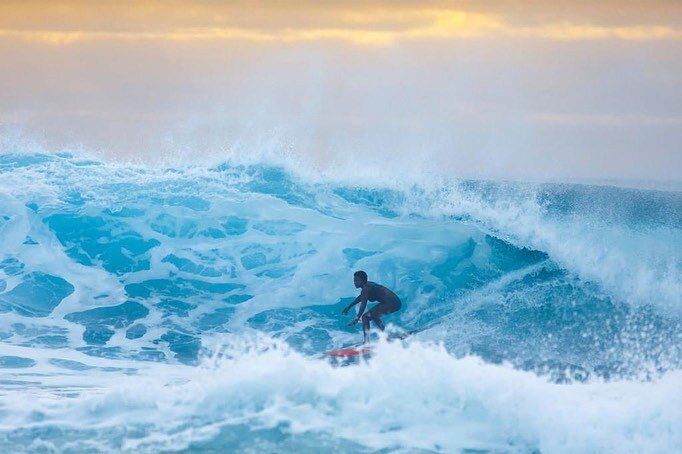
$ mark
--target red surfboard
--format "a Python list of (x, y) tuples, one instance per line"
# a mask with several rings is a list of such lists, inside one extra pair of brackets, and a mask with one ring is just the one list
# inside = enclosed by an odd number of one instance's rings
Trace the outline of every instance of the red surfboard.
[(369, 355), (372, 353), (371, 349), (367, 347), (346, 347), (348, 348), (343, 348), (326, 352), (325, 351), (325, 355), (333, 357), (351, 357)]

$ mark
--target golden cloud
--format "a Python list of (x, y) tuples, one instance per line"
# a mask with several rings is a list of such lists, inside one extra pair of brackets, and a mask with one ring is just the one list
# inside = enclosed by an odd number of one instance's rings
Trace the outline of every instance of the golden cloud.
[[(503, 14), (487, 12), (483, 13), (451, 8), (419, 8), (412, 6), (357, 8), (318, 8), (307, 14), (300, 9), (290, 11), (265, 5), (249, 10), (242, 5), (231, 9), (204, 3), (192, 4), (184, 9), (184, 19), (177, 8), (162, 9), (146, 2), (122, 8), (105, 1), (105, 7), (99, 14), (67, 5), (52, 11), (64, 18), (58, 27), (50, 24), (49, 20), (24, 6), (15, 6), (14, 22), (0, 19), (0, 37), (18, 39), (53, 45), (67, 45), (85, 41), (108, 40), (130, 41), (147, 40), (184, 41), (231, 40), (257, 42), (293, 42), (338, 41), (361, 45), (389, 45), (401, 41), (466, 39), (477, 38), (522, 38), (556, 40), (682, 40), (682, 29), (669, 25), (598, 25), (569, 22), (541, 23), (530, 25), (511, 23)], [(110, 21), (103, 20), (101, 15), (111, 15)], [(0, 6), (0, 13), (11, 11)]]

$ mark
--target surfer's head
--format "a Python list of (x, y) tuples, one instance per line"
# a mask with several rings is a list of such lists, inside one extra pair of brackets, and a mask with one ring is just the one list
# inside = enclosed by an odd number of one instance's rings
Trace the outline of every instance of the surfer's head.
[(356, 288), (360, 288), (361, 287), (367, 282), (368, 278), (366, 272), (362, 271), (356, 271), (354, 274), (354, 284)]

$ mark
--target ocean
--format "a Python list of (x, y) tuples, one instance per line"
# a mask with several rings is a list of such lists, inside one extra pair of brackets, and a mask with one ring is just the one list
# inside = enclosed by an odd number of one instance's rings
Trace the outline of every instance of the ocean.
[[(397, 180), (300, 171), (293, 160), (150, 166), (106, 162), (79, 153), (23, 153), (0, 154), (0, 452), (516, 452), (520, 453), (605, 452), (675, 452), (682, 447), (682, 192), (581, 184), (529, 183), (422, 176)], [(373, 330), (373, 355), (335, 362), (323, 352), (362, 341), (362, 331), (341, 310), (359, 294), (353, 285), (353, 272), (360, 269), (401, 296), (402, 310), (383, 319), (391, 332), (419, 331), (403, 341), (390, 342)]]

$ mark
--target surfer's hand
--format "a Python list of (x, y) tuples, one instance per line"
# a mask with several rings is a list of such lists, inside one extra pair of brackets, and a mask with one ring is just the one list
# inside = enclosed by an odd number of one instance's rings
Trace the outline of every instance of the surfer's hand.
[(351, 308), (351, 306), (347, 306), (349, 307), (344, 308), (343, 313), (343, 315), (347, 315)]

